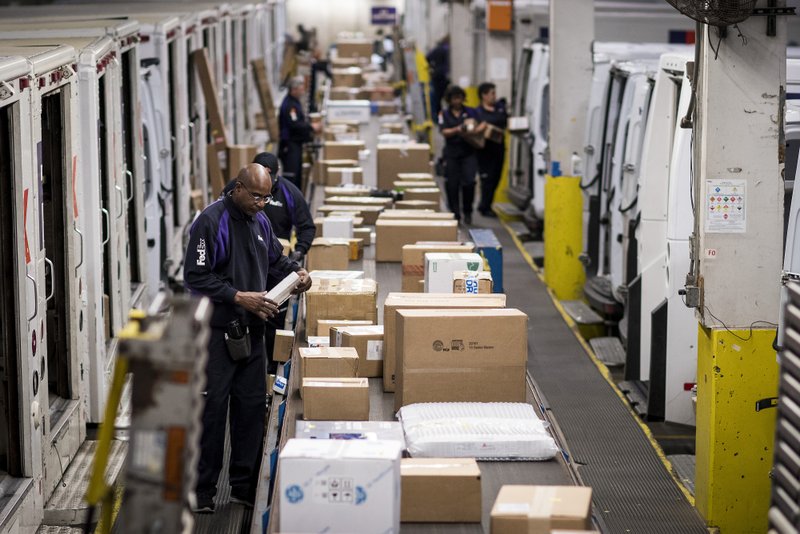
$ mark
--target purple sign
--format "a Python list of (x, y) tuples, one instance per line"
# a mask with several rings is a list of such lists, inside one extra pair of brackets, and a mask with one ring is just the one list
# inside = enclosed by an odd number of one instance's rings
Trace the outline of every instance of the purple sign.
[(397, 11), (395, 7), (381, 6), (373, 6), (371, 9), (371, 25), (395, 25), (397, 22)]

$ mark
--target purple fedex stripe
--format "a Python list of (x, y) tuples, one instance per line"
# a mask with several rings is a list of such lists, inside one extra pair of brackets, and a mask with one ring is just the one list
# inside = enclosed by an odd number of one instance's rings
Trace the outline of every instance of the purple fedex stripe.
[(257, 213), (256, 217), (264, 233), (265, 243), (268, 250), (268, 258), (271, 264), (272, 263), (277, 260), (280, 255), (272, 246), (273, 236), (270, 222), (262, 210)]
[(227, 210), (225, 210), (220, 219), (215, 242), (214, 255), (210, 260), (210, 267), (211, 269), (219, 263), (226, 261), (228, 252), (226, 246), (229, 241), (229, 228), (230, 216)]

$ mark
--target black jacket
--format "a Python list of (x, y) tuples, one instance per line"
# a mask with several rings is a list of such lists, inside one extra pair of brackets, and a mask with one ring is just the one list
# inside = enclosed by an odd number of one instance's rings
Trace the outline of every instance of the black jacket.
[(279, 114), (280, 143), (303, 143), (310, 142), (313, 138), (313, 130), (310, 123), (305, 116), (301, 102), (288, 93), (281, 104)]
[(282, 255), (282, 246), (275, 235), (265, 214), (259, 211), (255, 217), (250, 217), (239, 209), (228, 195), (207, 207), (197, 218), (191, 228), (184, 266), (184, 284), (192, 294), (208, 296), (215, 305), (210, 326), (223, 327), (238, 317), (247, 325), (263, 325), (263, 320), (233, 303), (237, 291), (265, 291), (271, 281), (273, 285), (291, 272), (299, 270), (301, 266)]
[(264, 210), (269, 219), (275, 233), (280, 238), (290, 240), (292, 228), (296, 228), (296, 240), (295, 249), (306, 255), (316, 234), (316, 228), (308, 205), (301, 191), (290, 181), (278, 176), (273, 182), (272, 199), (265, 205)]

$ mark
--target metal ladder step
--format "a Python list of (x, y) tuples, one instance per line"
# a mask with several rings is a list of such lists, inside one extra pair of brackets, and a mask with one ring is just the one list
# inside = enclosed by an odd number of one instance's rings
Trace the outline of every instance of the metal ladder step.
[[(85, 497), (91, 476), (96, 448), (99, 441), (87, 440), (81, 446), (53, 493), (44, 510), (43, 525), (52, 526), (80, 526), (86, 523), (88, 507)], [(106, 482), (112, 484), (116, 481), (122, 469), (127, 451), (128, 443), (124, 441), (114, 440), (111, 445), (106, 473)]]
[(85, 529), (81, 527), (59, 526), (53, 526), (41, 525), (35, 534), (83, 534)]
[(595, 354), (599, 360), (609, 367), (616, 367), (624, 365), (626, 358), (626, 353), (619, 338), (615, 337), (599, 337), (590, 339), (589, 342)]
[(632, 408), (639, 416), (644, 417), (647, 415), (647, 396), (643, 384), (637, 381), (623, 381), (618, 383), (618, 386), (628, 400)]
[(494, 203), (492, 206), (493, 210), (499, 215), (505, 219), (509, 219), (520, 220), (524, 214), (514, 204), (510, 203)]
[(524, 223), (519, 221), (509, 222), (508, 225), (509, 228), (517, 238), (521, 241), (527, 241), (533, 239), (529, 227)]
[(677, 454), (675, 455), (668, 455), (667, 458), (670, 462), (674, 473), (693, 496), (695, 493), (695, 455), (683, 454)]
[(579, 300), (574, 300), (570, 301), (561, 301), (561, 304), (568, 315), (579, 325), (590, 325), (603, 324), (604, 322), (601, 316), (598, 314), (584, 302)]

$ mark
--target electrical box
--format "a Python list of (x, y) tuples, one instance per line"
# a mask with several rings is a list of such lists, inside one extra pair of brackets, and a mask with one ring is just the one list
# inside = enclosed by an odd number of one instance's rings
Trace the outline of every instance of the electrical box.
[(488, 0), (486, 7), (486, 15), (487, 31), (512, 32), (512, 24), (513, 4), (512, 0)]

